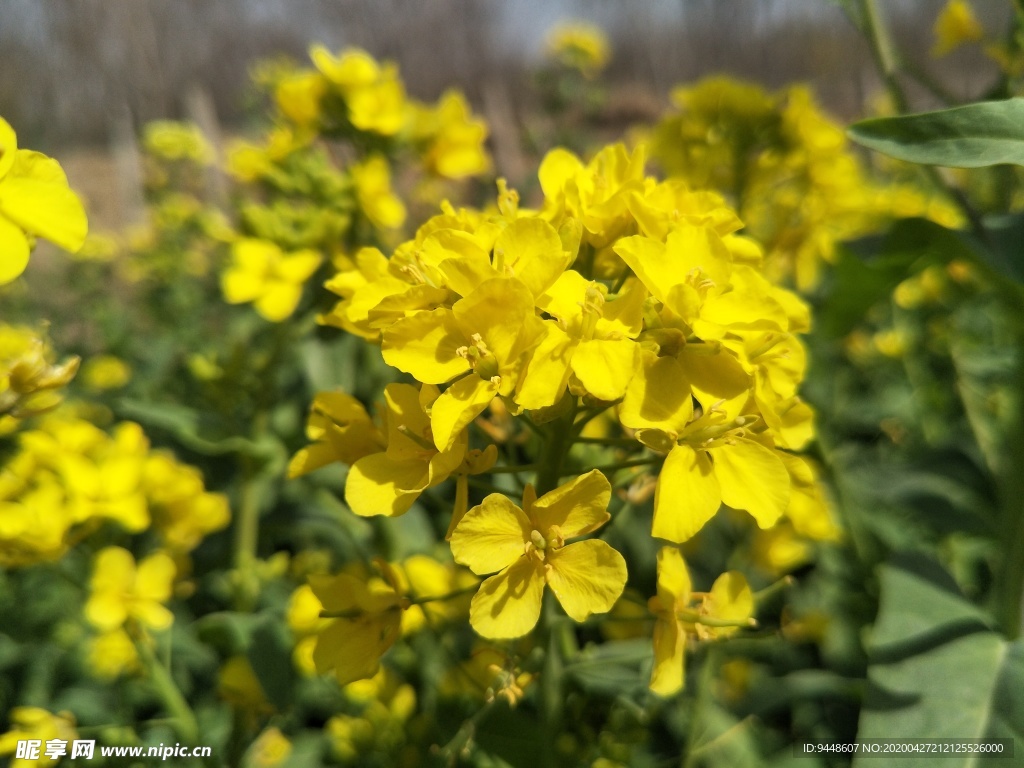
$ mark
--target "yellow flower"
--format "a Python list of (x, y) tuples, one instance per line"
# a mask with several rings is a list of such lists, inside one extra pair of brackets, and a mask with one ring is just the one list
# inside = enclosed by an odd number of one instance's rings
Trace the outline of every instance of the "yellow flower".
[(435, 486), (447, 479), (462, 463), (466, 454), (467, 438), (463, 433), (441, 451), (435, 444), (428, 411), (439, 400), (439, 389), (432, 385), (423, 385), (420, 390), (408, 384), (390, 384), (385, 387), (387, 438), (385, 451), (372, 453), (361, 458), (352, 465), (346, 480), (345, 497), (351, 511), (363, 516), (385, 515), (394, 516), (404, 514), (426, 488)]
[[(732, 571), (719, 575), (709, 593), (693, 593), (689, 574), (681, 553), (675, 547), (663, 547), (657, 555), (657, 593), (648, 602), (648, 609), (656, 617), (653, 640), (654, 650), (654, 663), (650, 684), (651, 690), (662, 696), (669, 696), (681, 690), (685, 682), (684, 659), (688, 633), (692, 633), (704, 641), (733, 634), (742, 626), (750, 624), (754, 609), (753, 593), (742, 574)], [(691, 605), (695, 598), (700, 602), (697, 606)]]
[(110, 681), (119, 677), (123, 674), (136, 671), (140, 668), (138, 652), (132, 639), (122, 627), (99, 634), (88, 642), (87, 663), (94, 674), (99, 678)]
[(379, 155), (374, 155), (362, 162), (351, 167), (350, 171), (355, 186), (357, 201), (362, 212), (376, 227), (384, 229), (393, 229), (401, 226), (405, 219), (406, 213), (404, 204), (391, 188), (390, 170), (386, 159)]
[(484, 173), (490, 169), (490, 159), (484, 145), (488, 134), (487, 123), (481, 118), (473, 116), (463, 95), (456, 91), (447, 91), (434, 108), (421, 110), (416, 123), (416, 129), (426, 135), (429, 142), (424, 153), (424, 161), (429, 170), (445, 178), (459, 179)]
[(305, 435), (314, 443), (298, 451), (289, 464), (288, 473), (289, 478), (297, 477), (336, 461), (349, 465), (368, 455), (377, 452), (386, 445), (385, 440), (360, 401), (344, 392), (321, 392), (314, 397)]
[(166, 554), (158, 552), (145, 558), (137, 565), (131, 553), (119, 547), (107, 547), (96, 555), (90, 587), (91, 593), (85, 607), (86, 618), (100, 630), (111, 631), (121, 627), (129, 620), (134, 620), (151, 629), (159, 631), (169, 628), (173, 621), (173, 614), (163, 605), (171, 596), (176, 570), (173, 560)]
[(178, 552), (193, 550), (206, 535), (226, 527), (230, 520), (230, 510), (227, 498), (223, 494), (206, 492), (201, 471), (197, 468), (179, 463), (171, 453), (154, 452), (147, 457), (143, 468), (142, 487), (151, 511), (153, 526), (160, 534), (166, 547)]
[(316, 671), (313, 654), (316, 643), (316, 635), (330, 624), (330, 620), (320, 617), (321, 604), (307, 583), (294, 590), (290, 598), (286, 612), (286, 621), (295, 638), (295, 647), (293, 653), (293, 661), (298, 669), (305, 674), (312, 675)]
[(577, 21), (563, 24), (552, 29), (547, 38), (548, 55), (564, 66), (577, 70), (588, 77), (593, 77), (605, 67), (610, 57), (610, 48), (607, 37), (599, 27), (584, 22)]
[(235, 243), (232, 253), (232, 264), (222, 277), (222, 287), (226, 302), (233, 304), (255, 302), (256, 311), (270, 322), (279, 322), (291, 316), (300, 301), (304, 282), (317, 270), (322, 259), (319, 253), (308, 249), (286, 254), (273, 242), (251, 238), (243, 238)]
[(27, 265), (31, 247), (29, 236), (43, 237), (68, 251), (77, 251), (84, 242), (87, 231), (87, 219), (80, 200), (70, 189), (65, 175), (58, 162), (38, 152), (18, 149), (15, 130), (0, 117), (0, 285), (11, 281), (21, 274)]
[(15, 707), (10, 712), (11, 729), (0, 736), (0, 755), (15, 755), (20, 741), (30, 740), (38, 742), (38, 755), (31, 758), (14, 758), (9, 768), (31, 768), (35, 766), (57, 765), (61, 758), (53, 759), (46, 757), (45, 750), (49, 740), (62, 740), (68, 744), (78, 738), (73, 717), (69, 712), (53, 714), (44, 709), (36, 707)]
[(539, 307), (556, 320), (545, 322), (546, 334), (532, 356), (528, 367), (520, 382), (515, 399), (523, 408), (534, 409), (553, 405), (562, 396), (572, 373), (587, 393), (600, 400), (613, 401), (622, 397), (640, 362), (640, 349), (635, 340), (642, 328), (643, 310), (647, 292), (642, 283), (631, 279), (614, 301), (607, 301), (603, 284), (587, 280), (576, 271), (565, 271), (538, 302)]
[(337, 87), (345, 101), (349, 122), (358, 130), (389, 136), (397, 134), (405, 125), (410, 112), (403, 85), (393, 64), (380, 65), (367, 53), (358, 49), (348, 49), (336, 58), (324, 46), (318, 45), (311, 49), (310, 54), (314, 64), (330, 83)]
[(653, 536), (680, 543), (689, 540), (715, 515), (723, 501), (732, 508), (748, 511), (762, 529), (775, 524), (788, 507), (790, 499), (790, 477), (784, 464), (775, 450), (759, 442), (755, 435), (744, 428), (745, 424), (757, 417), (738, 417), (730, 422), (713, 409), (683, 428), (676, 436), (658, 429), (640, 429), (636, 437), (648, 447), (669, 453), (658, 479), (654, 505)]
[(931, 52), (932, 57), (942, 57), (964, 44), (980, 41), (984, 36), (984, 30), (975, 15), (972, 6), (965, 0), (949, 0), (943, 8), (936, 20), (933, 31), (936, 40)]
[(528, 287), (517, 279), (493, 278), (484, 282), (452, 307), (420, 312), (400, 320), (384, 330), (382, 349), (385, 362), (425, 383), (440, 384), (459, 377), (434, 403), (431, 413), (431, 425), (434, 442), (439, 450), (449, 450), (467, 425), (484, 410), (495, 396), (512, 394), (527, 354), (539, 339), (544, 327), (534, 310), (534, 298)]
[(303, 70), (284, 77), (278, 84), (275, 91), (275, 99), (282, 114), (298, 126), (311, 126), (318, 120), (320, 112), (320, 101), (326, 89), (326, 84), (321, 73)]
[(100, 391), (119, 388), (125, 386), (131, 378), (131, 369), (124, 361), (114, 355), (100, 355), (89, 359), (83, 367), (82, 374), (82, 382), (89, 390)]
[(207, 164), (213, 161), (213, 150), (198, 126), (190, 123), (162, 120), (149, 123), (145, 126), (142, 143), (145, 150), (151, 154), (168, 161), (189, 161), (202, 164)]
[(363, 581), (345, 573), (330, 577), (313, 575), (309, 580), (313, 593), (333, 620), (318, 636), (312, 659), (319, 674), (333, 670), (339, 684), (345, 685), (356, 680), (372, 677), (378, 671), (381, 656), (391, 647), (400, 635), (403, 611), (409, 606), (409, 601), (398, 594), (397, 579), (386, 564), (380, 564), (387, 582), (379, 580)]
[(492, 494), (466, 513), (451, 536), (453, 557), (479, 575), (500, 571), (484, 581), (471, 603), (470, 623), (477, 632), (487, 638), (512, 638), (528, 634), (539, 620), (545, 583), (550, 586), (566, 613), (580, 623), (594, 613), (608, 612), (623, 591), (627, 577), (626, 564), (622, 556), (604, 541), (591, 539), (566, 545), (564, 540), (592, 533), (611, 518), (606, 509), (611, 493), (610, 482), (596, 469), (538, 498), (530, 485), (524, 493), (522, 509), (500, 494)]
[(270, 727), (263, 731), (252, 744), (247, 753), (247, 760), (245, 764), (250, 768), (275, 768), (286, 763), (292, 751), (292, 742), (276, 727)]
[(4, 433), (3, 418), (9, 414), (15, 418), (22, 418), (43, 413), (59, 405), (62, 398), (56, 390), (68, 384), (75, 376), (79, 367), (79, 358), (74, 357), (59, 365), (53, 362), (54, 353), (44, 335), (30, 328), (0, 324), (0, 434)]

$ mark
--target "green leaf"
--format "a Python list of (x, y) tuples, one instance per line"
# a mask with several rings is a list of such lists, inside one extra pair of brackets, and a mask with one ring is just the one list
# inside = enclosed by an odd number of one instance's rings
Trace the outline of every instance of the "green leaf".
[[(990, 617), (960, 595), (950, 576), (933, 562), (917, 556), (903, 556), (881, 569), (881, 605), (877, 621), (869, 641), (869, 688), (860, 720), (858, 739), (986, 739), (1005, 738), (1024, 739), (1024, 641), (1007, 642), (992, 628)], [(947, 756), (942, 765), (955, 766), (1004, 765), (1006, 761), (966, 754)], [(907, 768), (932, 765), (934, 757), (907, 755), (899, 763)], [(871, 768), (871, 759), (857, 756), (853, 768)]]
[(1002, 101), (982, 102), (939, 111), (902, 116), (870, 119), (856, 123), (847, 131), (853, 140), (869, 148), (899, 159), (921, 164), (968, 168), (974, 168), (1006, 163), (1024, 165), (1024, 97)]

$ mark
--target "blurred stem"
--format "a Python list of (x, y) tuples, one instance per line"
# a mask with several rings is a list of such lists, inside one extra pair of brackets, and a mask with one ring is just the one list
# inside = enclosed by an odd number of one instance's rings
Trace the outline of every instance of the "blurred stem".
[(152, 648), (147, 644), (145, 636), (132, 637), (138, 654), (162, 702), (174, 721), (175, 729), (183, 741), (194, 745), (198, 743), (199, 729), (197, 720), (191, 708), (174, 681), (169, 669), (159, 662)]
[[(909, 113), (909, 101), (898, 77), (902, 65), (884, 20), (878, 8), (877, 0), (861, 0), (863, 23), (862, 30), (868, 39), (875, 63), (887, 92), (897, 112), (902, 114)], [(932, 185), (958, 207), (968, 221), (973, 233), (986, 244), (990, 244), (990, 239), (978, 213), (959, 189), (951, 185), (934, 166), (927, 165), (919, 167)]]
[[(258, 589), (258, 578), (255, 572), (259, 533), (260, 504), (255, 480), (257, 472), (256, 460), (250, 455), (244, 454), (241, 456), (242, 470), (242, 485), (240, 491), (239, 507), (236, 521), (234, 545), (234, 568), (238, 581), (236, 587), (236, 605), (239, 610), (248, 612), (253, 609)], [(266, 428), (267, 414), (261, 411), (255, 415), (252, 441), (258, 444)]]
[(899, 63), (890, 35), (878, 9), (876, 0), (861, 0), (862, 15), (864, 22), (863, 32), (867, 35), (874, 61), (888, 93), (897, 111), (903, 113), (908, 112), (908, 100), (897, 78)]

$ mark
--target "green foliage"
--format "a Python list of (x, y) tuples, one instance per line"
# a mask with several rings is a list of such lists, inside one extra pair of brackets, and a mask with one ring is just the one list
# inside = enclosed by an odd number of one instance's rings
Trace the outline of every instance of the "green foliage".
[(849, 134), (852, 139), (869, 148), (902, 160), (916, 163), (961, 168), (976, 168), (1005, 163), (1024, 165), (1024, 98), (1014, 98), (1001, 101), (976, 103), (933, 112), (871, 119), (858, 122), (850, 127)]

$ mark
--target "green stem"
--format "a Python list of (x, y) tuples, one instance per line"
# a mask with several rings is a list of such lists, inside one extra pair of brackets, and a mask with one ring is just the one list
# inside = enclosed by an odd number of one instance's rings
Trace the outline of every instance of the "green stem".
[[(874, 61), (888, 93), (897, 112), (902, 114), (909, 112), (909, 102), (905, 92), (898, 79), (901, 63), (877, 4), (877, 0), (861, 0), (862, 15), (864, 20), (863, 31), (868, 39)], [(990, 240), (980, 216), (961, 191), (948, 183), (939, 171), (934, 166), (919, 166), (922, 172), (933, 186), (958, 207), (967, 219), (974, 234), (985, 243), (989, 244)]]
[(579, 401), (573, 396), (571, 407), (560, 417), (551, 423), (546, 430), (546, 434), (537, 463), (536, 486), (537, 495), (541, 496), (556, 488), (562, 475), (562, 467), (573, 442), (573, 434), (572, 429)]
[[(236, 605), (239, 610), (247, 612), (253, 609), (259, 589), (255, 565), (257, 558), (259, 531), (260, 503), (255, 480), (257, 471), (256, 460), (251, 456), (243, 454), (241, 458), (242, 470), (242, 483), (240, 491), (239, 506), (235, 522), (233, 561), (237, 581), (236, 588)], [(258, 443), (266, 427), (266, 414), (262, 412), (257, 414), (255, 420), (253, 441)]]
[(478, 474), (499, 474), (518, 473), (522, 472), (533, 471), (538, 468), (538, 464), (530, 464), (526, 465), (500, 466), (492, 468)]
[(168, 668), (159, 662), (151, 647), (146, 642), (146, 638), (133, 638), (137, 652), (166, 709), (174, 720), (176, 730), (182, 741), (194, 744), (198, 743), (199, 733), (198, 722), (191, 708), (174, 681)]
[(649, 465), (658, 463), (664, 460), (664, 456), (656, 456), (647, 458), (631, 460), (595, 467), (605, 474), (626, 468)]
[(896, 110), (902, 114), (908, 110), (908, 101), (904, 91), (898, 80), (899, 62), (887, 28), (878, 9), (876, 0), (862, 0), (861, 5), (865, 33), (871, 46), (872, 55), (883, 82)]

